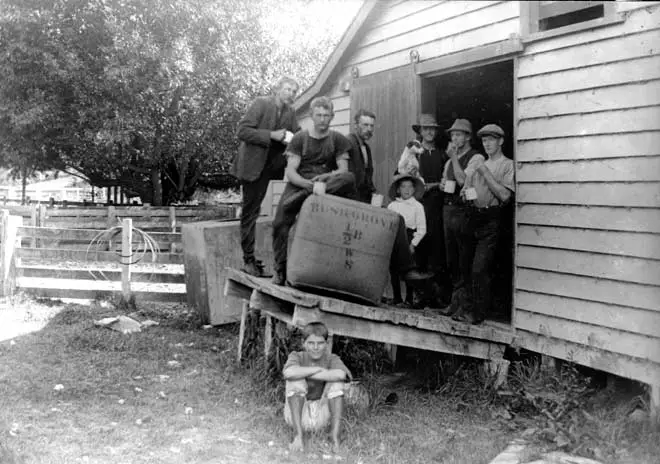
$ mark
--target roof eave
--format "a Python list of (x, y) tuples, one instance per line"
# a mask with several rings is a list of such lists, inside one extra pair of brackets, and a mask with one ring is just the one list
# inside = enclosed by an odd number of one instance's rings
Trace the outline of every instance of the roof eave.
[(354, 19), (345, 32), (313, 83), (294, 103), (295, 111), (299, 112), (307, 106), (312, 99), (320, 93), (330, 79), (332, 79), (338, 70), (345, 55), (351, 50), (356, 38), (359, 37), (370, 16), (379, 0), (365, 0), (363, 4), (358, 11)]

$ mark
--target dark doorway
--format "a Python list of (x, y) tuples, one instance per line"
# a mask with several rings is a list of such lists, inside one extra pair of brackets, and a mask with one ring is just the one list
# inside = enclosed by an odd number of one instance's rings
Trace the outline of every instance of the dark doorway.
[[(514, 117), (514, 69), (512, 60), (499, 62), (435, 76), (424, 79), (422, 85), (422, 111), (436, 116), (439, 125), (443, 128), (449, 128), (456, 118), (466, 118), (472, 123), (474, 134), (480, 128), (489, 123), (498, 124), (506, 133), (503, 149), (505, 156), (514, 159), (514, 141), (513, 137)], [(490, 319), (511, 322), (513, 285), (514, 227), (513, 216), (515, 201), (511, 201), (503, 212), (501, 237), (493, 282), (493, 291), (494, 299)], [(440, 148), (445, 148), (450, 139), (442, 129), (437, 141)], [(480, 141), (474, 135), (471, 146), (479, 150), (483, 150)]]

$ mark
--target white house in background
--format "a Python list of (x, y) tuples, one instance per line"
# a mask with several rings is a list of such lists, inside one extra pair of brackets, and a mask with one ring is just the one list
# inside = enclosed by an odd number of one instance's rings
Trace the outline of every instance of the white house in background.
[[(107, 189), (103, 188), (95, 188), (76, 177), (68, 175), (62, 175), (55, 179), (33, 183), (26, 185), (26, 197), (32, 202), (49, 202), (51, 198), (58, 202), (66, 201), (71, 202), (81, 202), (86, 201), (100, 203), (105, 203), (107, 200)], [(9, 200), (20, 201), (22, 198), (22, 189), (19, 184), (18, 186), (0, 186), (0, 200)], [(118, 197), (121, 198), (121, 192), (118, 192)], [(124, 203), (129, 202), (124, 197)]]

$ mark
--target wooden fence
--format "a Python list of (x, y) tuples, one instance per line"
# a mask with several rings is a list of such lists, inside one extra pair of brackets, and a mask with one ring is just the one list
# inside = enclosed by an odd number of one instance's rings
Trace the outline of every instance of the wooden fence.
[(7, 205), (1, 209), (8, 210), (11, 215), (23, 217), (23, 224), (35, 227), (56, 227), (78, 229), (105, 229), (119, 225), (122, 219), (127, 218), (133, 219), (134, 227), (152, 231), (180, 231), (180, 224), (193, 221), (235, 218), (238, 217), (239, 209), (238, 205), (225, 205), (201, 207), (162, 207), (140, 206), (76, 207), (51, 207), (44, 204), (34, 205)]
[(59, 298), (98, 299), (120, 294), (127, 299), (132, 298), (156, 301), (185, 301), (185, 282), (180, 227), (181, 223), (203, 220), (234, 220), (237, 210), (233, 207), (190, 208), (120, 207), (94, 208), (49, 208), (44, 205), (11, 207), (2, 210), (0, 221), (0, 274), (2, 278), (2, 295), (11, 295), (16, 289), (38, 297)]

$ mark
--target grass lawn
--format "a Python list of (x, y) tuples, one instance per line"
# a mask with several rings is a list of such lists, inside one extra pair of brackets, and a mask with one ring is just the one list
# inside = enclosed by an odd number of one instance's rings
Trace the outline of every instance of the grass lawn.
[[(40, 330), (0, 342), (0, 463), (271, 463), (301, 463), (332, 459), (324, 436), (313, 437), (305, 453), (290, 455), (286, 448), (291, 436), (282, 419), (283, 403), (274, 389), (252, 372), (235, 364), (236, 327), (203, 330), (196, 315), (183, 306), (141, 305), (138, 311), (139, 318), (156, 320), (161, 324), (129, 335), (94, 326), (93, 320), (129, 312), (99, 304), (88, 306), (68, 305), (52, 306), (26, 301), (0, 309), (0, 327), (24, 323), (33, 328), (42, 325)], [(487, 390), (466, 395), (456, 387), (425, 392), (410, 386), (382, 387), (375, 380), (369, 384), (373, 405), (361, 419), (351, 414), (345, 420), (345, 443), (341, 462), (384, 463), (487, 463), (505, 448), (509, 441), (520, 436), (520, 427), (514, 427)], [(651, 463), (660, 453), (660, 434), (647, 426), (639, 426), (636, 440), (627, 428), (612, 428), (611, 440), (626, 452), (617, 454), (612, 462)], [(394, 406), (383, 405), (382, 398), (395, 389), (399, 400)], [(609, 420), (606, 410), (598, 420)]]

